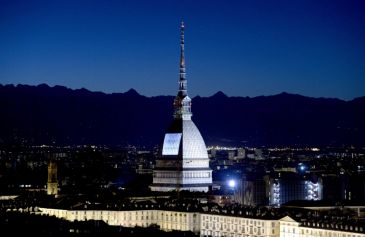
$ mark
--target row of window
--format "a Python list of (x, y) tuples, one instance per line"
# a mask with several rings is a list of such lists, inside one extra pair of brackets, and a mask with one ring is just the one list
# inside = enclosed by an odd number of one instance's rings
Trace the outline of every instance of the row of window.
[[(229, 223), (242, 224), (249, 225), (260, 226), (264, 227), (265, 223), (264, 221), (248, 219), (244, 218), (225, 217), (219, 216), (207, 215), (203, 215), (202, 217), (202, 221), (207, 221), (211, 222), (213, 221), (217, 221), (225, 223)], [(275, 227), (275, 223), (273, 222), (271, 222), (271, 226), (274, 227)]]
[[(208, 223), (202, 223), (202, 227), (205, 227), (205, 229), (219, 230), (224, 231), (228, 230), (231, 232), (239, 232), (253, 234), (258, 234), (265, 233), (265, 232), (264, 228), (249, 226), (239, 225), (229, 224), (231, 225), (223, 224), (215, 223), (215, 224), (206, 222)], [(273, 232), (274, 234), (274, 229)]]
[[(183, 175), (184, 178), (210, 178), (211, 174), (210, 172), (184, 172)], [(179, 178), (181, 177), (181, 173), (175, 171), (173, 172), (157, 172), (153, 174), (153, 177), (158, 178)]]
[(355, 234), (341, 233), (337, 231), (326, 230), (314, 229), (304, 228), (306, 229), (301, 228), (301, 234), (303, 235), (305, 234), (314, 236), (325, 237), (362, 237), (365, 235)]

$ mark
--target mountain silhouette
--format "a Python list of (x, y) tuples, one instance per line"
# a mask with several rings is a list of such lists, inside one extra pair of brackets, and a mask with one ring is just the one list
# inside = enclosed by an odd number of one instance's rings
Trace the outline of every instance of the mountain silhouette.
[[(60, 86), (49, 87), (46, 83), (37, 86), (19, 85), (0, 85), (0, 144), (12, 144), (16, 143), (33, 144), (53, 144), (64, 145), (87, 144), (121, 145), (125, 144), (146, 145), (155, 145), (160, 143), (165, 130), (172, 120), (174, 96), (166, 96), (146, 97), (141, 95), (133, 89), (123, 93), (116, 93), (108, 94), (100, 92), (92, 92), (84, 88), (75, 90)], [(365, 145), (365, 97), (360, 97), (350, 101), (327, 98), (312, 98), (294, 94), (284, 93), (272, 96), (244, 97), (229, 97), (222, 92), (218, 92), (210, 97), (195, 97), (192, 101), (193, 119), (208, 145), (284, 146), (335, 145)]]

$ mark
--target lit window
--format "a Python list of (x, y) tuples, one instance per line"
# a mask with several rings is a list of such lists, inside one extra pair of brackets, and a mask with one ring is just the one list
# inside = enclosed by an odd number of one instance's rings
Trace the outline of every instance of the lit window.
[(165, 136), (163, 146), (162, 155), (178, 155), (181, 138), (182, 134), (180, 133), (166, 133)]

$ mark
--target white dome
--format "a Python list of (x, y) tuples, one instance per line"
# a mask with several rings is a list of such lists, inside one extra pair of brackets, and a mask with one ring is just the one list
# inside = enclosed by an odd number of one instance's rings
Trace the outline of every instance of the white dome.
[(188, 158), (186, 159), (199, 158), (204, 158), (208, 159), (208, 155), (205, 143), (198, 129), (192, 120), (183, 120), (183, 135), (182, 133), (183, 143), (182, 141), (183, 154), (182, 152), (183, 159)]
[(208, 159), (207, 149), (204, 141), (198, 129), (192, 120), (174, 120), (172, 124), (168, 130), (165, 135), (164, 140), (162, 147), (162, 157), (167, 156), (177, 156), (183, 159)]

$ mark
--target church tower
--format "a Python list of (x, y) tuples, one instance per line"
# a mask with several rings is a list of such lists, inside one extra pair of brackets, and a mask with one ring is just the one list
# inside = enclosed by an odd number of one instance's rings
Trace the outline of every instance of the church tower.
[(183, 190), (207, 192), (212, 184), (212, 171), (209, 167), (209, 160), (205, 143), (197, 127), (191, 119), (192, 115), (191, 108), (191, 99), (188, 95), (187, 88), (185, 57), (184, 53), (185, 47), (184, 33), (185, 26), (182, 21), (180, 29), (180, 54), (179, 77), (179, 89), (173, 103), (174, 109), (173, 120), (166, 132), (163, 141), (153, 174), (153, 183), (151, 186), (151, 191), (160, 191), (165, 192), (174, 190), (178, 191)]
[(48, 165), (48, 173), (47, 190), (47, 194), (50, 195), (57, 195), (58, 193), (58, 187), (57, 170), (57, 166), (56, 161), (55, 161), (52, 159), (50, 159)]

